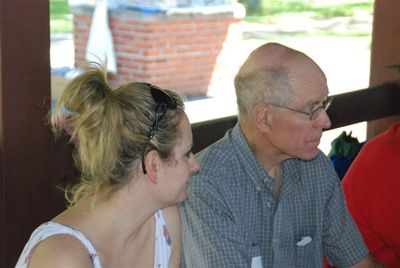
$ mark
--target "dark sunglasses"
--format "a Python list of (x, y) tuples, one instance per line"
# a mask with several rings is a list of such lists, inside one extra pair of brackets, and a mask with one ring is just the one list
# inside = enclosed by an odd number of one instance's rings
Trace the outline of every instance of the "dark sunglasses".
[[(150, 88), (151, 93), (153, 100), (157, 103), (154, 121), (150, 127), (150, 131), (148, 135), (148, 141), (149, 141), (155, 136), (158, 131), (158, 125), (160, 121), (166, 113), (168, 109), (173, 110), (177, 108), (177, 104), (174, 98), (173, 98), (164, 90), (156, 86), (151, 84), (147, 84)], [(144, 155), (142, 158), (142, 163), (143, 173), (145, 174), (147, 173), (145, 168), (144, 159)]]
[(148, 136), (148, 140), (150, 141), (156, 134), (158, 130), (158, 124), (159, 122), (166, 113), (167, 110), (169, 109), (173, 110), (177, 108), (177, 104), (174, 98), (171, 97), (167, 92), (160, 88), (156, 86), (149, 84), (151, 90), (151, 94), (154, 101), (157, 103), (155, 116), (154, 121), (150, 128), (150, 132)]

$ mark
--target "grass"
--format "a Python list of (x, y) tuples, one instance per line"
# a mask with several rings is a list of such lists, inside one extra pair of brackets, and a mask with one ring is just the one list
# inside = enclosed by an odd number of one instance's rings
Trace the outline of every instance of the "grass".
[(315, 18), (319, 19), (320, 18), (328, 18), (337, 17), (350, 16), (354, 16), (359, 12), (366, 12), (370, 14), (372, 14), (373, 10), (373, 1), (363, 1), (365, 2), (349, 3), (348, 3), (324, 7), (316, 7), (311, 10), (316, 13), (315, 14)]
[[(322, 1), (310, 0), (261, 0), (261, 7), (259, 11), (252, 14), (247, 14), (245, 21), (255, 23), (278, 24), (282, 18), (290, 19), (295, 21), (301, 17), (312, 20), (323, 20), (337, 18), (341, 17), (354, 18), (361, 14), (368, 15), (372, 15), (373, 11), (373, 0), (345, 1), (332, 1), (328, 4)], [(308, 33), (308, 35), (338, 36), (339, 37), (362, 37), (371, 35), (370, 29), (357, 29), (355, 26), (353, 29), (344, 31), (337, 29), (321, 29)], [(307, 35), (307, 33), (302, 33), (302, 35)]]
[(50, 0), (50, 28), (51, 32), (71, 32), (72, 30), (73, 25), (72, 16), (69, 9), (68, 0)]
[[(353, 16), (357, 11), (372, 12), (373, 6), (373, 0), (365, 0), (341, 2), (337, 2), (333, 1), (329, 4), (323, 4), (323, 1), (309, 0), (261, 0), (260, 9), (256, 12), (248, 14), (249, 17), (256, 17), (273, 16), (291, 13), (297, 13), (310, 12), (314, 13), (315, 18), (328, 18), (344, 16)], [(246, 6), (247, 0), (242, 0), (241, 2)]]

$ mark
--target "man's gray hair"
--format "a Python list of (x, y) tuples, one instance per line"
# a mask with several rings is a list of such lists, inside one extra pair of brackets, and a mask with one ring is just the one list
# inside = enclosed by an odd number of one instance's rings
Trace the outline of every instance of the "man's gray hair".
[(239, 72), (236, 76), (234, 81), (239, 112), (239, 119), (243, 119), (251, 121), (252, 117), (250, 113), (252, 108), (256, 105), (262, 103), (271, 103), (281, 105), (286, 105), (290, 100), (292, 96), (292, 90), (288, 68), (280, 67), (278, 68), (259, 69), (253, 72), (242, 74)]

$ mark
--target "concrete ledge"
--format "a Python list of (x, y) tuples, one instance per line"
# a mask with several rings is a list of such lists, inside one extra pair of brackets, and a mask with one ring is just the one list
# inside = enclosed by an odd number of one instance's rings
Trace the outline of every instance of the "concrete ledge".
[[(182, 7), (166, 9), (153, 9), (149, 10), (137, 8), (110, 7), (109, 17), (123, 19), (131, 19), (137, 21), (143, 21), (147, 22), (164, 20), (183, 20), (205, 18), (231, 18), (242, 19), (245, 15), (245, 11), (244, 6), (238, 3), (233, 5), (206, 6), (198, 7)], [(71, 6), (71, 13), (76, 14), (85, 15), (92, 14), (94, 10), (94, 6), (86, 4), (85, 5)]]

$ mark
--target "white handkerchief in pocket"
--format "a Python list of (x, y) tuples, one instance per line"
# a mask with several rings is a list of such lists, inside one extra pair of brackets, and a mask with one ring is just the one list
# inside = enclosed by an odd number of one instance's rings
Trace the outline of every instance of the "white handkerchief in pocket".
[(251, 264), (251, 268), (262, 268), (262, 263), (261, 256), (255, 256), (257, 257), (253, 257), (252, 260)]
[(307, 245), (312, 242), (312, 238), (309, 236), (305, 236), (301, 238), (301, 240), (296, 243), (297, 246), (302, 247)]

